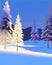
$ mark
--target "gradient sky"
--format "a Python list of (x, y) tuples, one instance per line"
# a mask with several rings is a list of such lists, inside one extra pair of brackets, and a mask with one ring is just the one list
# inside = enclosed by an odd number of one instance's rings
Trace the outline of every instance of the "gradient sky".
[[(25, 28), (26, 28), (33, 25), (33, 21), (34, 23), (35, 21), (37, 28), (43, 28), (44, 27), (44, 23), (47, 16), (48, 17), (50, 12), (50, 8), (51, 0), (8, 0), (10, 7), (12, 18), (13, 23), (15, 23), (16, 17), (18, 13), (19, 12), (21, 19), (22, 27)], [(6, 0), (0, 0), (0, 22), (3, 15), (2, 12), (3, 14), (3, 8)]]

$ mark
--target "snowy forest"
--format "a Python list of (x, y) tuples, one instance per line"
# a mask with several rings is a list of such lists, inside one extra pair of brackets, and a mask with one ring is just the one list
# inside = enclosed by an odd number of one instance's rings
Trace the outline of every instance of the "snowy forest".
[(19, 44), (24, 44), (23, 40), (23, 36), (22, 25), (21, 25), (19, 13), (18, 14), (17, 16), (15, 26), (12, 22), (12, 17), (10, 13), (10, 8), (8, 2), (9, 1), (6, 1), (3, 9), (3, 15), (0, 25), (0, 41), (3, 45), (4, 43), (4, 48), (6, 48), (6, 44), (9, 43), (15, 43), (17, 47), (18, 45)]
[[(24, 27), (23, 29), (22, 18), (22, 17), (25, 18), (25, 16), (22, 16), (21, 18), (20, 11), (18, 13), (17, 11), (15, 12), (13, 10), (13, 14), (16, 13), (16, 12), (19, 14), (16, 14), (16, 18), (14, 15), (15, 19), (14, 24), (13, 21), (13, 16), (11, 15), (11, 11), (12, 12), (10, 7), (10, 3), (12, 3), (12, 1), (10, 0), (6, 0), (4, 3), (3, 11), (1, 12), (3, 12), (0, 22), (0, 60), (1, 58), (0, 63), (0, 65), (30, 65), (28, 64), (33, 65), (46, 65), (44, 64), (49, 65), (51, 65), (52, 63), (52, 7), (51, 5), (50, 12), (50, 16), (47, 16), (44, 22), (45, 23), (41, 25), (45, 25), (42, 27), (38, 27), (36, 21), (32, 21), (33, 24), (30, 26), (26, 28)], [(28, 9), (26, 12), (32, 8), (30, 7), (29, 9), (28, 6), (29, 8), (29, 4), (26, 4), (27, 5), (28, 5), (27, 9)], [(25, 23), (24, 25), (28, 26), (25, 22), (23, 19), (24, 22), (23, 23)], [(28, 3), (26, 2), (31, 3), (31, 1), (30, 2), (26, 1), (28, 2), (25, 1), (24, 3)], [(15, 1), (16, 3), (17, 1), (18, 0), (13, 0), (14, 3)], [(28, 20), (29, 21), (28, 24), (30, 25), (31, 22)], [(40, 24), (42, 23), (38, 21), (38, 24)], [(24, 14), (24, 12), (26, 10), (22, 10)], [(17, 4), (15, 3), (16, 8), (17, 6)], [(29, 15), (28, 15), (25, 13), (27, 16), (31, 16)], [(32, 16), (30, 17), (34, 18)], [(29, 12), (31, 13), (30, 10)], [(26, 5), (24, 4), (22, 4), (24, 5)], [(32, 9), (34, 9), (33, 7)], [(34, 14), (30, 14), (32, 15)], [(17, 2), (19, 2), (20, 0), (19, 1)], [(42, 6), (42, 3), (41, 4)], [(30, 5), (32, 6), (31, 4)]]
[[(6, 44), (9, 43), (15, 43), (16, 45), (20, 44), (24, 44), (23, 40), (30, 40), (30, 39), (35, 41), (38, 40), (43, 40), (45, 44), (46, 42), (47, 44), (48, 49), (49, 47), (49, 41), (52, 41), (52, 13), (49, 18), (46, 19), (44, 28), (42, 29), (38, 28), (38, 30), (36, 24), (35, 23), (37, 22), (34, 22), (32, 27), (27, 28), (26, 30), (22, 29), (22, 25), (20, 19), (19, 12), (16, 19), (16, 23), (14, 25), (12, 22), (12, 17), (10, 13), (10, 9), (8, 1), (6, 1), (3, 9), (3, 15), (2, 19), (0, 23), (0, 43), (1, 41), (4, 45), (5, 48), (6, 46)], [(2, 37), (2, 38), (1, 39), (1, 37)]]

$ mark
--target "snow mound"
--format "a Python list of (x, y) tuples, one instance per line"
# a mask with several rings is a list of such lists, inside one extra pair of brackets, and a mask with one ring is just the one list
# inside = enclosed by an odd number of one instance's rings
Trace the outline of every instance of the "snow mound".
[(0, 45), (0, 52), (12, 53), (17, 54), (22, 54), (34, 56), (38, 56), (42, 57), (40, 56), (47, 57), (52, 57), (52, 54), (45, 53), (39, 52), (34, 52), (29, 50), (23, 49), (25, 48), (18, 47), (18, 51), (17, 51), (15, 46), (7, 46), (5, 50), (3, 45)]

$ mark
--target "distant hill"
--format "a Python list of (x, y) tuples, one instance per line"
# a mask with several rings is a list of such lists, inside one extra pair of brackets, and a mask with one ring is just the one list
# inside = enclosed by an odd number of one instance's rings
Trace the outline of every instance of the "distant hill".
[(24, 38), (24, 42), (26, 40), (28, 40), (30, 39), (31, 31), (32, 27), (27, 27), (29, 28), (23, 29)]

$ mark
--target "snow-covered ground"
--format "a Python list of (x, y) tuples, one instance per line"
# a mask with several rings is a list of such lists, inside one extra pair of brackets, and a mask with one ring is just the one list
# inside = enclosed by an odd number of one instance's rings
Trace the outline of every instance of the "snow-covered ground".
[[(36, 51), (37, 52), (42, 52), (52, 54), (52, 41), (49, 42), (49, 44), (50, 48), (48, 50), (47, 45), (47, 44), (43, 42), (45, 41), (37, 41), (27, 40), (29, 41), (25, 41), (25, 43), (26, 47), (22, 47), (29, 50), (30, 50), (34, 52)], [(28, 44), (29, 47), (27, 47)], [(30, 46), (31, 46), (31, 47), (30, 48)]]
[[(52, 54), (52, 42), (50, 41), (50, 48), (49, 49), (47, 48), (47, 44), (45, 44), (43, 41), (32, 41), (32, 40), (24, 41), (24, 45), (18, 45), (18, 53), (20, 52), (20, 53), (28, 54), (27, 52), (30, 52), (29, 55), (36, 52), (38, 52), (38, 53), (45, 53), (45, 54), (47, 53), (47, 54)], [(14, 43), (11, 44), (7, 44), (6, 50), (4, 49), (4, 46), (2, 44), (0, 45), (0, 51), (13, 52), (13, 53), (16, 53), (17, 51), (16, 50), (17, 49)], [(26, 52), (25, 51), (26, 51)]]
[(33, 65), (43, 65), (47, 64), (48, 65), (52, 65), (52, 61), (51, 63), (52, 59), (52, 50), (51, 41), (50, 44), (50, 49), (47, 48), (47, 44), (44, 44), (43, 41), (35, 41), (27, 40), (29, 41), (24, 41), (24, 45), (20, 45), (18, 46), (18, 50), (17, 52), (16, 48), (14, 44), (11, 44), (7, 45), (6, 49), (5, 50), (3, 45), (0, 45), (0, 57), (1, 61), (0, 59), (0, 65), (18, 65), (16, 64), (21, 65), (30, 65), (28, 64)]
[(19, 47), (18, 46), (18, 51), (16, 50), (17, 48), (13, 46), (7, 46), (5, 50), (3, 45), (1, 45), (0, 48), (0, 52), (10, 53), (19, 54), (27, 55), (34, 56), (38, 56), (43, 57), (41, 56), (48, 57), (52, 57), (52, 54), (47, 53), (43, 52), (45, 53), (41, 52), (38, 52), (32, 51)]

